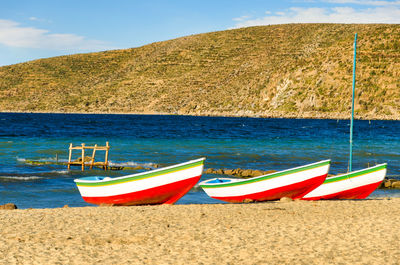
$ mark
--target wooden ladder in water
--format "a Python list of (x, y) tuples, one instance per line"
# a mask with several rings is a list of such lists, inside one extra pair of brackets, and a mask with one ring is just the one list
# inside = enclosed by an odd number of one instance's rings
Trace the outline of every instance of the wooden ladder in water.
[[(70, 142), (69, 148), (68, 169), (69, 171), (72, 164), (73, 165), (79, 165), (81, 166), (81, 170), (84, 171), (86, 163), (85, 158), (85, 150), (90, 149), (88, 150), (92, 150), (92, 152), (91, 159), (89, 165), (91, 170), (94, 166), (101, 166), (106, 171), (109, 167), (108, 157), (109, 153), (110, 146), (108, 141), (107, 141), (105, 146), (99, 146), (96, 144), (93, 146), (86, 146), (85, 143), (82, 143), (81, 146), (74, 146)], [(103, 162), (95, 162), (95, 159), (96, 151), (105, 151), (105, 161)], [(72, 160), (72, 150), (81, 150), (81, 160), (77, 159), (73, 161)]]

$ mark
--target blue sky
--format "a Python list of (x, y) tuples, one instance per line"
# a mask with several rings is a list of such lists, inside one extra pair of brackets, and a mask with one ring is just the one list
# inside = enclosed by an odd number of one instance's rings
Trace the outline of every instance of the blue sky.
[(258, 0), (203, 0), (199, 1), (189, 0), (108, 0), (0, 0), (0, 66), (8, 65), (35, 59), (69, 54), (137, 47), (157, 41), (161, 41), (194, 34), (258, 25), (297, 23), (400, 23), (400, 0), (282, 0), (278, 1)]

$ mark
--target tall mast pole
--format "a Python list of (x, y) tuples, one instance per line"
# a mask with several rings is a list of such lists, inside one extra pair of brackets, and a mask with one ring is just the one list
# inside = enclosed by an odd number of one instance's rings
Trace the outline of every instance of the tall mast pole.
[(350, 130), (350, 149), (349, 166), (349, 170), (351, 173), (352, 169), (352, 156), (353, 150), (352, 152), (353, 142), (353, 130), (354, 110), (354, 104), (355, 88), (356, 68), (356, 58), (357, 38), (357, 33), (355, 33), (354, 44), (354, 53), (353, 70), (353, 74), (352, 93), (352, 108)]

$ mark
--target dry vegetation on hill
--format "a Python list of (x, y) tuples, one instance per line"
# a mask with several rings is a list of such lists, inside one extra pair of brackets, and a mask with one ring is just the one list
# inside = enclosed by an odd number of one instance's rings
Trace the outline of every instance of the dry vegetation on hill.
[(400, 25), (292, 24), (244, 28), (189, 36), (130, 49), (64, 56), (38, 60), (9, 66), (0, 67), (0, 111), (116, 113), (158, 113), (204, 115), (287, 117), (349, 118), (350, 113), (354, 32), (359, 33), (358, 48), (356, 96), (356, 118), (375, 119), (400, 119)]

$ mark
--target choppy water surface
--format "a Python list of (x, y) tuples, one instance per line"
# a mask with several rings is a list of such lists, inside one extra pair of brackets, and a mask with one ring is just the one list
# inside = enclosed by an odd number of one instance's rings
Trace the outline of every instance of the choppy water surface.
[[(349, 147), (349, 121), (345, 120), (272, 119), (142, 115), (109, 115), (0, 113), (0, 205), (11, 201), (21, 208), (44, 208), (61, 207), (66, 204), (70, 206), (90, 206), (82, 200), (73, 180), (82, 176), (99, 175), (118, 176), (135, 172), (133, 171), (115, 171), (89, 170), (82, 172), (77, 167), (68, 172), (66, 166), (48, 165), (30, 165), (26, 160), (45, 161), (55, 161), (57, 155), (60, 161), (68, 161), (68, 144), (105, 145), (106, 140), (111, 143), (110, 160), (113, 165), (122, 166), (131, 166), (140, 165), (151, 168), (154, 164), (165, 166), (201, 157), (206, 157), (206, 168), (243, 168), (267, 170), (281, 170), (326, 159), (332, 160), (330, 173), (347, 172)], [(394, 178), (400, 178), (400, 121), (360, 121), (356, 120), (354, 129), (353, 164), (354, 170), (380, 163), (388, 162), (388, 175)], [(215, 203), (219, 201), (208, 198), (200, 188), (196, 187), (177, 203)], [(370, 196), (399, 196), (399, 192), (394, 190), (388, 191), (378, 190)], [(95, 160), (101, 160), (104, 153), (98, 152)], [(202, 179), (214, 177), (213, 175), (203, 175)], [(74, 153), (74, 158), (78, 157), (79, 153)]]

